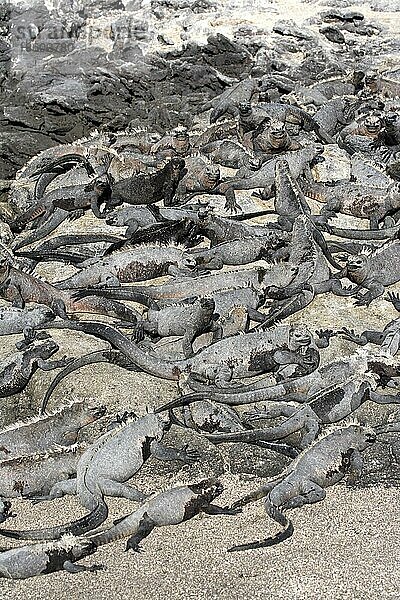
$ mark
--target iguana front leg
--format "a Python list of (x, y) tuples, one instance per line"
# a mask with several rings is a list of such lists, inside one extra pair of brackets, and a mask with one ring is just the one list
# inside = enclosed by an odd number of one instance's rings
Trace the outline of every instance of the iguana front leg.
[(21, 293), (21, 291), (19, 287), (11, 284), (8, 288), (7, 293), (7, 299), (11, 302), (13, 307), (24, 309), (25, 307), (25, 301)]
[(149, 516), (146, 511), (139, 523), (136, 533), (127, 540), (125, 551), (132, 550), (140, 553), (141, 549), (139, 545), (141, 541), (147, 537), (155, 527), (155, 523)]
[(367, 288), (368, 292), (362, 295), (359, 295), (357, 300), (355, 303), (356, 306), (367, 306), (375, 299), (383, 295), (385, 291), (385, 286), (379, 282), (375, 281), (371, 281), (369, 282), (363, 282), (363, 287)]
[(88, 566), (80, 565), (75, 564), (70, 561), (65, 561), (63, 565), (63, 570), (71, 574), (75, 574), (83, 572), (96, 572), (100, 570), (104, 570), (104, 566), (100, 564), (96, 564)]

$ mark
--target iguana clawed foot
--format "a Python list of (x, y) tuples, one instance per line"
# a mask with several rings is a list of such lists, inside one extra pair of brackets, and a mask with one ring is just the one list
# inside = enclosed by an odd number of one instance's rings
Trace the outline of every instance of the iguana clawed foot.
[(194, 449), (190, 449), (188, 444), (185, 444), (178, 452), (178, 459), (186, 464), (192, 464), (200, 460), (201, 456), (199, 452), (198, 451)]

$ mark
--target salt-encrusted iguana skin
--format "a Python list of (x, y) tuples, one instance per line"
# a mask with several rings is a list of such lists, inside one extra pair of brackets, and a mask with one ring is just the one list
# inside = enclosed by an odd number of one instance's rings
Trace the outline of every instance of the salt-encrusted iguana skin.
[(269, 188), (274, 184), (275, 178), (275, 166), (277, 161), (283, 159), (287, 161), (290, 171), (296, 180), (303, 172), (308, 170), (312, 162), (321, 152), (322, 146), (316, 144), (312, 144), (303, 148), (272, 157), (269, 161), (264, 164), (256, 171), (247, 171), (241, 170), (239, 173), (240, 177), (234, 177), (222, 183), (218, 187), (218, 193), (225, 195), (227, 207), (234, 209), (237, 205), (235, 199), (234, 190), (247, 190)]
[(373, 428), (354, 424), (339, 428), (317, 440), (317, 442), (297, 457), (282, 474), (233, 504), (233, 508), (239, 508), (253, 501), (266, 497), (265, 508), (267, 513), (272, 519), (280, 524), (284, 529), (273, 537), (232, 547), (228, 551), (234, 551), (265, 547), (277, 544), (290, 537), (293, 533), (293, 526), (290, 519), (283, 513), (287, 510), (300, 507), (304, 505), (322, 501), (326, 495), (325, 489), (339, 482), (347, 475), (354, 477), (362, 471), (362, 460), (361, 453), (376, 441), (376, 434)]
[(179, 460), (190, 463), (198, 459), (198, 453), (185, 447), (180, 450), (165, 447), (160, 444), (165, 432), (170, 426), (169, 416), (150, 413), (143, 417), (126, 423), (119, 428), (112, 429), (101, 436), (84, 452), (77, 465), (77, 478), (73, 480), (69, 479), (57, 483), (51, 490), (49, 496), (42, 499), (51, 499), (68, 494), (77, 494), (82, 505), (91, 512), (80, 519), (69, 524), (41, 530), (14, 531), (1, 529), (0, 534), (19, 539), (57, 539), (66, 533), (81, 534), (91, 530), (98, 526), (107, 518), (108, 508), (103, 496), (113, 496), (122, 497), (135, 501), (143, 501), (145, 496), (135, 488), (125, 483), (136, 474), (151, 454), (163, 460)]
[(62, 536), (61, 541), (31, 544), (3, 552), (0, 556), (0, 577), (12, 579), (24, 579), (65, 569), (69, 573), (98, 570), (98, 566), (87, 567), (73, 564), (78, 560), (94, 553), (100, 546), (130, 536), (125, 548), (138, 552), (140, 542), (156, 527), (169, 526), (179, 524), (202, 512), (214, 515), (235, 515), (239, 510), (220, 507), (211, 503), (224, 491), (222, 485), (216, 480), (211, 479), (170, 489), (151, 498), (138, 509), (102, 531), (80, 538), (70, 535)]
[(336, 216), (336, 212), (350, 215), (364, 219), (369, 219), (371, 229), (377, 229), (379, 224), (388, 215), (395, 213), (400, 210), (400, 187), (398, 183), (391, 184), (388, 188), (368, 187), (347, 181), (339, 182), (335, 182), (335, 186), (327, 186), (321, 183), (315, 183), (308, 181), (303, 181), (301, 185), (303, 192), (309, 197), (325, 204), (321, 213)]
[(27, 328), (31, 329), (54, 319), (55, 315), (51, 309), (45, 306), (39, 306), (31, 308), (27, 308), (23, 309), (9, 306), (2, 306), (0, 309), (0, 336), (18, 334), (23, 332)]
[(84, 288), (94, 286), (106, 287), (117, 286), (121, 283), (128, 283), (156, 278), (168, 274), (177, 276), (182, 273), (189, 273), (189, 269), (195, 266), (195, 260), (185, 253), (183, 249), (175, 246), (141, 245), (122, 249), (114, 252), (109, 256), (98, 259), (89, 260), (81, 264), (81, 270), (67, 279), (54, 284), (59, 290), (68, 290), (76, 288)]
[(0, 459), (9, 459), (16, 456), (29, 455), (44, 452), (56, 445), (65, 446), (75, 444), (79, 431), (83, 428), (104, 416), (106, 410), (105, 406), (90, 406), (84, 401), (78, 401), (62, 407), (51, 413), (20, 422), (12, 424), (0, 431)]

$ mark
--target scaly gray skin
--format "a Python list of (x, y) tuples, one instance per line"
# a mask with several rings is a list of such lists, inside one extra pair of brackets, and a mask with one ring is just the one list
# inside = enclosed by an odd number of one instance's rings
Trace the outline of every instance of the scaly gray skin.
[(350, 215), (363, 219), (369, 219), (371, 229), (378, 229), (378, 226), (387, 216), (400, 211), (400, 187), (398, 183), (394, 183), (387, 188), (383, 188), (367, 187), (363, 185), (358, 185), (350, 181), (336, 182), (334, 186), (327, 186), (323, 184), (310, 182), (308, 181), (301, 184), (302, 189), (306, 196), (325, 204), (320, 214), (335, 216), (339, 213)]
[[(315, 347), (312, 335), (305, 327), (289, 327), (276, 328), (268, 332), (246, 334), (223, 339), (201, 350), (194, 356), (184, 360), (166, 360), (145, 352), (116, 329), (103, 323), (83, 322), (57, 323), (49, 326), (56, 328), (68, 328), (85, 332), (107, 341), (127, 356), (137, 367), (154, 376), (175, 381), (179, 381), (183, 373), (190, 373), (191, 377), (199, 378), (222, 387), (237, 379), (245, 378), (268, 372), (276, 372), (280, 376), (296, 377), (315, 370), (319, 363), (319, 353)], [(190, 386), (190, 377), (187, 382)]]
[(5, 257), (0, 254), (0, 296), (11, 303), (15, 307), (23, 309), (26, 303), (33, 302), (48, 306), (56, 314), (62, 318), (68, 318), (67, 312), (75, 313), (86, 312), (111, 316), (124, 320), (136, 322), (139, 314), (116, 301), (93, 297), (84, 299), (80, 301), (73, 300), (71, 291), (61, 290), (50, 284), (10, 265), (9, 257)]
[[(342, 266), (337, 263), (330, 253), (322, 233), (316, 225), (321, 221), (324, 225), (325, 219), (311, 216), (311, 212), (306, 200), (292, 172), (291, 172), (289, 163), (283, 159), (278, 159), (275, 164), (275, 186), (276, 192), (274, 206), (275, 210), (278, 215), (278, 223), (284, 229), (291, 230), (295, 221), (298, 217), (302, 217), (305, 225), (309, 229), (307, 237), (312, 238), (319, 246), (326, 259), (329, 261), (332, 266), (340, 270)], [(293, 248), (295, 244), (292, 238), (291, 247)]]
[(175, 194), (174, 202), (179, 204), (186, 202), (186, 197), (189, 193), (191, 198), (192, 194), (203, 193), (212, 194), (214, 189), (220, 183), (220, 170), (218, 166), (210, 162), (199, 156), (195, 157), (190, 157), (185, 159), (185, 164), (187, 172), (179, 182)]
[[(171, 419), (176, 420), (176, 424), (193, 429), (197, 432), (211, 434), (218, 432), (244, 432), (251, 427), (246, 423), (244, 424), (236, 411), (226, 406), (216, 404), (207, 400), (202, 400), (191, 404), (182, 408), (178, 419), (173, 412)], [(284, 443), (271, 443), (267, 441), (256, 440), (253, 442), (248, 442), (263, 448), (270, 449), (289, 457), (295, 458), (299, 452), (294, 448)], [(213, 438), (219, 438), (211, 435), (209, 439), (215, 443), (217, 443)]]
[(240, 508), (249, 503), (265, 497), (265, 508), (268, 516), (281, 525), (284, 529), (273, 537), (232, 547), (229, 552), (265, 547), (277, 544), (289, 538), (294, 532), (291, 520), (283, 513), (287, 510), (322, 501), (326, 495), (325, 489), (341, 481), (345, 476), (349, 475), (353, 478), (360, 474), (362, 467), (362, 458), (361, 453), (376, 441), (376, 434), (373, 428), (357, 425), (351, 425), (346, 427), (342, 427), (321, 438), (297, 457), (281, 475), (234, 503), (231, 508)]
[(207, 155), (209, 159), (218, 164), (230, 168), (239, 169), (243, 167), (250, 169), (258, 169), (260, 166), (260, 161), (259, 159), (252, 150), (247, 148), (238, 141), (231, 139), (219, 139), (203, 145), (200, 148), (201, 153)]
[(145, 173), (141, 173), (134, 175), (130, 178), (121, 180), (113, 185), (112, 190), (112, 196), (109, 205), (105, 207), (107, 209), (125, 202), (132, 205), (153, 204), (162, 200), (165, 206), (170, 206), (173, 202), (174, 195), (179, 182), (186, 173), (185, 168), (185, 160), (174, 156), (167, 164), (153, 174)]
[(1, 475), (0, 488), (0, 497), (7, 498), (27, 497), (41, 495), (47, 495), (55, 484), (62, 479), (69, 479), (75, 475), (78, 461), (87, 446), (83, 443), (70, 446), (58, 446), (41, 453), (18, 456), (0, 461), (0, 471)]
[(140, 245), (114, 252), (110, 256), (99, 259), (89, 260), (81, 264), (82, 269), (77, 273), (66, 280), (55, 282), (54, 286), (61, 290), (67, 290), (94, 286), (105, 287), (117, 286), (123, 283), (130, 283), (160, 277), (164, 275), (176, 275), (189, 274), (190, 268), (195, 266), (195, 260), (186, 255), (183, 249), (172, 246), (168, 247), (156, 245)]
[(239, 132), (242, 137), (247, 133), (251, 132), (273, 120), (280, 121), (284, 123), (295, 123), (302, 127), (307, 131), (314, 131), (320, 141), (327, 143), (334, 143), (334, 141), (305, 110), (292, 105), (280, 103), (259, 103), (255, 105), (243, 102), (239, 108)]
[(159, 339), (163, 337), (174, 336), (182, 336), (182, 351), (186, 358), (194, 355), (193, 344), (197, 337), (208, 332), (213, 332), (213, 341), (221, 340), (222, 334), (221, 326), (216, 323), (218, 316), (215, 311), (215, 301), (211, 298), (198, 298), (191, 303), (176, 305), (171, 305), (161, 308), (154, 306), (149, 308), (147, 312), (146, 319), (141, 320), (138, 324), (139, 331), (136, 332), (136, 340), (143, 338), (141, 332), (149, 334), (154, 337)]
[(56, 445), (66, 446), (75, 444), (80, 430), (104, 416), (107, 409), (103, 406), (89, 406), (83, 400), (60, 408), (54, 412), (30, 419), (26, 421), (12, 424), (0, 431), (0, 459), (10, 459), (17, 456), (28, 455), (44, 452)]
[(329, 135), (333, 136), (338, 133), (341, 129), (353, 121), (355, 114), (355, 109), (361, 103), (355, 98), (345, 98), (337, 97), (330, 100), (322, 105), (313, 116), (314, 121)]
[(33, 342), (22, 351), (11, 355), (1, 361), (0, 368), (0, 398), (4, 398), (21, 392), (26, 386), (35, 372), (39, 369), (47, 371), (66, 366), (68, 360), (65, 356), (61, 360), (49, 361), (50, 357), (60, 350), (58, 345), (52, 338), (44, 341)]
[[(372, 301), (385, 293), (385, 288), (400, 281), (400, 240), (396, 240), (390, 241), (368, 255), (361, 254), (349, 257), (346, 265), (342, 271), (334, 277), (340, 278), (347, 277), (350, 281), (356, 285), (357, 297), (356, 305), (361, 306), (368, 306)], [(365, 288), (367, 292), (363, 294), (357, 292)]]
[(259, 440), (271, 442), (280, 440), (291, 434), (301, 431), (302, 436), (299, 444), (301, 448), (306, 448), (312, 443), (319, 432), (322, 424), (327, 425), (339, 422), (348, 417), (364, 403), (369, 400), (378, 404), (400, 404), (399, 395), (386, 395), (376, 391), (378, 383), (377, 379), (370, 371), (359, 368), (341, 382), (328, 384), (325, 380), (325, 387), (308, 395), (306, 402), (300, 407), (285, 401), (285, 397), (282, 402), (271, 402), (262, 409), (255, 408), (252, 412), (245, 413), (245, 422), (253, 425), (254, 421), (284, 417), (284, 421), (275, 426), (244, 432), (228, 434), (215, 434), (207, 436), (212, 443), (231, 442), (243, 442), (254, 443)]
[(263, 165), (259, 170), (255, 171), (240, 172), (240, 178), (234, 177), (222, 183), (218, 187), (218, 193), (225, 195), (227, 207), (234, 210), (239, 208), (236, 202), (234, 190), (255, 190), (261, 188), (271, 188), (275, 180), (275, 166), (277, 161), (283, 159), (287, 161), (290, 170), (294, 179), (296, 179), (305, 171), (309, 170), (310, 164), (321, 152), (321, 147), (317, 145), (311, 145), (297, 150), (288, 152), (274, 157)]
[(0, 554), (0, 576), (12, 579), (23, 579), (62, 570), (72, 573), (84, 571), (94, 571), (102, 567), (96, 566), (87, 567), (73, 564), (78, 560), (92, 554), (102, 545), (130, 536), (126, 545), (126, 550), (140, 551), (139, 544), (154, 528), (179, 524), (202, 512), (209, 514), (232, 515), (237, 513), (237, 509), (222, 508), (211, 503), (222, 493), (224, 487), (216, 480), (205, 480), (195, 484), (176, 487), (155, 496), (138, 509), (107, 529), (84, 538), (79, 538), (69, 535), (56, 542), (38, 543), (8, 550)]
[[(337, 333), (347, 340), (362, 346), (371, 343), (380, 346), (384, 352), (393, 356), (397, 355), (400, 349), (400, 319), (398, 318), (391, 321), (384, 327), (383, 331), (371, 330), (365, 330), (358, 336), (354, 331), (344, 327)], [(400, 302), (399, 295), (393, 292), (389, 292), (386, 299), (391, 302), (396, 309), (400, 312)]]
[(206, 249), (202, 248), (190, 250), (186, 253), (195, 259), (198, 266), (207, 269), (221, 269), (224, 265), (235, 266), (240, 266), (252, 263), (256, 261), (264, 259), (269, 263), (274, 255), (274, 251), (286, 244), (281, 241), (278, 234), (275, 237), (272, 232), (270, 236), (233, 240), (216, 245)]
[(170, 426), (168, 414), (160, 415), (149, 413), (143, 417), (126, 423), (120, 428), (112, 429), (98, 438), (84, 453), (77, 464), (77, 480), (66, 480), (58, 482), (51, 490), (49, 496), (40, 499), (49, 500), (68, 494), (77, 494), (81, 504), (91, 512), (78, 520), (66, 525), (40, 530), (15, 531), (1, 529), (0, 534), (19, 539), (56, 539), (67, 533), (82, 534), (97, 527), (107, 518), (108, 508), (103, 496), (123, 497), (133, 501), (142, 502), (145, 498), (141, 491), (125, 483), (135, 475), (151, 454), (162, 460), (178, 460), (189, 463), (195, 462), (199, 457), (198, 453), (185, 447), (180, 450), (164, 447), (159, 443)]
[(224, 115), (228, 114), (234, 117), (239, 113), (238, 107), (241, 102), (250, 102), (258, 94), (259, 82), (255, 79), (247, 78), (237, 83), (225, 90), (219, 95), (203, 105), (201, 112), (204, 112), (212, 108), (210, 115), (210, 123), (213, 124)]
[(271, 285), (283, 287), (290, 285), (297, 273), (298, 269), (290, 265), (283, 263), (276, 265), (268, 265), (267, 269), (262, 268), (230, 271), (190, 278), (185, 278), (157, 286), (112, 288), (99, 290), (81, 290), (74, 292), (73, 297), (78, 299), (84, 298), (92, 293), (107, 298), (115, 298), (135, 301), (139, 294), (144, 295), (157, 301), (177, 302), (198, 296), (211, 295), (218, 291), (226, 289), (242, 288), (250, 285), (256, 290), (262, 290)]
[(254, 150), (257, 156), (261, 158), (262, 162), (266, 162), (274, 155), (290, 151), (298, 150), (302, 147), (298, 142), (293, 140), (285, 127), (284, 123), (275, 119), (271, 119), (270, 121), (262, 124), (252, 133), (252, 139)]
[(32, 329), (40, 325), (53, 320), (55, 317), (54, 313), (46, 306), (39, 306), (28, 309), (24, 309), (8, 306), (0, 307), (0, 336), (10, 335), (22, 333), (27, 328)]
[[(381, 377), (394, 370), (383, 361), (381, 357), (366, 354), (365, 356), (355, 354), (346, 359), (337, 360), (320, 367), (312, 373), (296, 378), (285, 379), (274, 385), (265, 385), (263, 380), (251, 385), (234, 388), (227, 387), (223, 389), (213, 386), (202, 387), (201, 391), (185, 395), (159, 407), (156, 412), (175, 409), (180, 406), (184, 406), (200, 400), (208, 399), (226, 405), (234, 406), (251, 404), (260, 402), (280, 400), (284, 398), (286, 402), (292, 401), (300, 403), (304, 403), (320, 397), (328, 395), (336, 390), (345, 386), (356, 378), (367, 379), (368, 371)], [(329, 400), (328, 405), (333, 402)]]

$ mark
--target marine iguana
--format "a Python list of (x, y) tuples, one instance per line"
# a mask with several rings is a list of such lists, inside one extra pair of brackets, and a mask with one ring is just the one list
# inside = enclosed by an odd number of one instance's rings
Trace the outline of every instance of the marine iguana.
[(55, 287), (61, 290), (68, 290), (93, 286), (108, 287), (117, 286), (121, 283), (128, 283), (156, 278), (167, 274), (177, 276), (190, 274), (190, 269), (196, 267), (196, 261), (192, 258), (181, 248), (174, 246), (147, 245), (124, 247), (120, 250), (100, 259), (90, 259), (81, 264), (81, 270), (67, 279), (53, 283)]
[(55, 323), (49, 327), (71, 329), (85, 332), (107, 341), (123, 353), (141, 370), (160, 378), (179, 381), (183, 373), (189, 373), (190, 377), (187, 382), (189, 386), (192, 377), (214, 382), (217, 386), (222, 387), (237, 379), (251, 377), (261, 373), (274, 372), (281, 377), (284, 372), (289, 377), (297, 377), (315, 370), (319, 363), (319, 354), (310, 331), (303, 327), (278, 327), (266, 332), (233, 336), (216, 342), (200, 351), (192, 357), (183, 360), (166, 360), (145, 352), (115, 328), (103, 323), (84, 321)]
[(39, 369), (47, 371), (63, 367), (65, 367), (71, 359), (67, 359), (65, 356), (61, 359), (52, 361), (48, 360), (59, 350), (59, 345), (52, 339), (35, 341), (30, 342), (25, 349), (17, 353), (11, 355), (1, 361), (0, 366), (0, 398), (4, 398), (19, 393), (26, 387), (34, 373)]
[(261, 157), (262, 162), (266, 162), (272, 156), (290, 151), (299, 150), (302, 146), (296, 141), (292, 139), (286, 128), (284, 123), (276, 119), (271, 119), (270, 121), (264, 122), (253, 131), (251, 136), (254, 151), (256, 155)]
[(38, 305), (37, 307), (25, 308), (24, 309), (10, 306), (4, 306), (0, 307), (0, 336), (12, 335), (22, 333), (26, 328), (33, 329), (37, 326), (53, 320), (56, 317), (51, 309), (42, 305)]
[(275, 156), (270, 160), (264, 164), (256, 171), (247, 171), (241, 170), (239, 173), (240, 177), (235, 176), (220, 184), (217, 188), (217, 192), (225, 196), (227, 209), (237, 210), (238, 206), (235, 199), (234, 190), (249, 190), (262, 188), (269, 188), (274, 184), (275, 178), (275, 166), (277, 161), (282, 159), (286, 160), (293, 177), (296, 179), (305, 171), (310, 168), (310, 164), (321, 154), (323, 148), (321, 145), (313, 144), (297, 150), (287, 152), (282, 155)]
[(251, 286), (256, 290), (262, 290), (269, 286), (274, 285), (284, 287), (290, 285), (297, 273), (298, 268), (285, 263), (273, 265), (268, 265), (268, 268), (259, 268), (230, 271), (196, 277), (179, 279), (156, 286), (137, 287), (124, 287), (95, 290), (80, 290), (73, 293), (73, 297), (77, 299), (84, 298), (92, 293), (107, 298), (115, 298), (135, 301), (139, 294), (144, 295), (157, 301), (175, 302), (196, 296), (210, 295), (220, 290), (240, 288)]
[(80, 301), (73, 300), (70, 291), (59, 289), (45, 281), (37, 278), (13, 266), (10, 260), (10, 256), (0, 252), (0, 296), (11, 303), (15, 307), (23, 309), (28, 301), (49, 306), (54, 313), (62, 318), (67, 318), (67, 312), (77, 313), (82, 312), (92, 312), (109, 316), (113, 316), (119, 319), (136, 322), (139, 315), (132, 310), (117, 302), (103, 298), (87, 298)]
[(335, 182), (335, 186), (329, 186), (319, 183), (315, 183), (308, 181), (302, 181), (301, 187), (305, 195), (324, 204), (321, 214), (325, 214), (331, 216), (336, 216), (337, 212), (357, 217), (363, 219), (369, 219), (371, 229), (378, 229), (379, 224), (384, 220), (386, 216), (397, 213), (400, 209), (400, 185), (396, 182), (392, 184), (387, 188), (373, 187), (368, 187), (347, 181), (340, 182)]
[(168, 206), (172, 205), (176, 189), (180, 181), (186, 173), (185, 168), (185, 161), (181, 158), (177, 157), (173, 157), (160, 169), (154, 173), (140, 173), (128, 178), (115, 183), (112, 187), (112, 193), (110, 201), (105, 208), (106, 211), (115, 206), (124, 202), (135, 205), (142, 204), (150, 205), (160, 201), (164, 201), (164, 205)]
[(78, 560), (94, 553), (100, 546), (129, 536), (125, 549), (140, 552), (140, 542), (156, 527), (169, 526), (179, 524), (202, 512), (213, 515), (236, 515), (239, 509), (222, 508), (212, 503), (222, 492), (223, 488), (218, 480), (210, 479), (196, 483), (172, 488), (149, 499), (138, 509), (104, 530), (85, 537), (78, 538), (71, 535), (64, 535), (59, 541), (33, 544), (11, 549), (0, 554), (0, 576), (12, 579), (23, 579), (62, 570), (72, 573), (84, 571), (95, 571), (102, 567), (94, 565), (89, 567), (73, 564)]
[(79, 519), (66, 525), (45, 529), (18, 531), (0, 529), (0, 535), (21, 539), (56, 539), (67, 533), (82, 534), (97, 527), (107, 518), (108, 508), (103, 496), (115, 496), (141, 502), (145, 499), (144, 495), (133, 486), (126, 484), (138, 471), (151, 454), (162, 460), (178, 460), (190, 464), (198, 460), (199, 456), (196, 450), (191, 450), (186, 446), (179, 450), (162, 446), (160, 442), (171, 424), (169, 417), (166, 413), (160, 414), (150, 413), (133, 421), (129, 421), (118, 428), (112, 429), (101, 436), (84, 452), (77, 465), (77, 478), (60, 481), (51, 488), (49, 495), (39, 499), (50, 500), (68, 494), (77, 494), (81, 504), (91, 512)]
[(191, 144), (188, 129), (183, 126), (178, 126), (171, 131), (172, 132), (166, 134), (153, 144), (150, 149), (150, 154), (158, 154), (168, 156), (178, 156), (185, 157), (191, 153)]
[(250, 78), (247, 78), (237, 83), (225, 90), (219, 95), (204, 104), (201, 109), (201, 113), (211, 109), (210, 118), (211, 125), (225, 115), (228, 114), (234, 117), (238, 115), (240, 102), (249, 102), (257, 95), (260, 84), (259, 80)]
[(73, 477), (76, 473), (76, 466), (87, 445), (82, 443), (65, 446), (55, 446), (44, 452), (13, 457), (0, 460), (0, 472), (1, 476), (0, 487), (0, 498), (16, 498), (20, 497), (29, 498), (29, 496), (45, 495), (49, 493), (54, 484), (61, 480)]
[(194, 156), (185, 159), (185, 167), (187, 172), (178, 183), (175, 193), (174, 204), (181, 204), (185, 203), (188, 196), (191, 197), (199, 193), (205, 193), (212, 194), (214, 189), (217, 187), (220, 181), (220, 170), (219, 166), (211, 162), (200, 156)]
[(325, 498), (326, 494), (325, 488), (332, 486), (348, 475), (354, 478), (362, 470), (362, 458), (361, 453), (376, 441), (377, 435), (373, 428), (354, 424), (338, 428), (317, 440), (314, 444), (297, 457), (282, 474), (241, 499), (233, 503), (232, 508), (240, 508), (249, 503), (265, 497), (265, 510), (271, 518), (282, 526), (283, 530), (274, 536), (258, 541), (243, 544), (229, 548), (229, 552), (265, 547), (277, 544), (291, 537), (294, 531), (292, 522), (284, 513), (288, 510), (321, 501)]
[(248, 169), (257, 169), (261, 166), (260, 159), (251, 149), (247, 148), (238, 141), (231, 139), (226, 139), (225, 138), (212, 141), (200, 146), (201, 153), (206, 155), (213, 162), (225, 167), (239, 169), (244, 167)]
[[(345, 266), (341, 272), (335, 275), (336, 279), (345, 277), (357, 286), (353, 293), (357, 291), (357, 298), (356, 305), (361, 306), (368, 306), (372, 301), (385, 293), (385, 288), (400, 281), (399, 257), (400, 247), (400, 239), (389, 241), (379, 248), (369, 253), (361, 253), (357, 255), (349, 257)], [(364, 289), (368, 290), (363, 295), (358, 291)]]
[(62, 406), (52, 413), (34, 417), (26, 421), (14, 423), (0, 431), (0, 459), (9, 459), (17, 456), (28, 455), (45, 452), (56, 445), (66, 446), (75, 444), (80, 430), (104, 416), (107, 408), (103, 406), (90, 406), (85, 400)]

